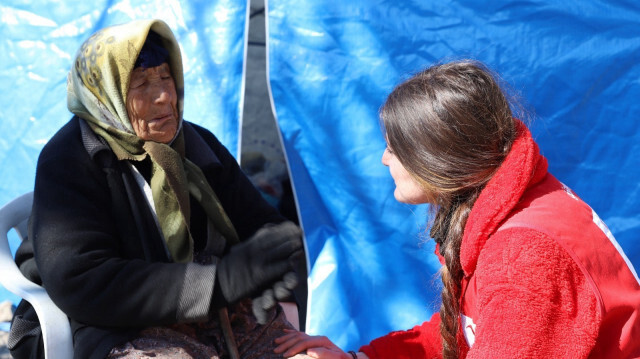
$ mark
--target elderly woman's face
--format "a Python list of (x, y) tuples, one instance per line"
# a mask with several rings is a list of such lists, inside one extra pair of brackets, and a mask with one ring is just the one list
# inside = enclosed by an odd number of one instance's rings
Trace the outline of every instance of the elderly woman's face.
[(169, 143), (174, 137), (178, 128), (177, 95), (174, 81), (167, 62), (155, 67), (147, 68), (138, 67), (132, 71), (126, 102), (127, 112), (136, 135), (143, 140), (150, 140), (162, 143)]

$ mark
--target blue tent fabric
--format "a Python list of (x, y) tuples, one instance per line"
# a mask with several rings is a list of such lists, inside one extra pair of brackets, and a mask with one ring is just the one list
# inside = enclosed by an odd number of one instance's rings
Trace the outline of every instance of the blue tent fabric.
[[(72, 115), (66, 108), (66, 77), (78, 48), (91, 34), (103, 27), (143, 18), (160, 18), (171, 27), (181, 46), (185, 80), (185, 99), (184, 118), (210, 129), (233, 154), (237, 155), (239, 144), (238, 139), (244, 87), (244, 59), (247, 38), (248, 0), (187, 1), (167, 0), (159, 1), (132, 0), (124, 1), (93, 1), (71, 0), (60, 2), (30, 2), (8, 0), (0, 4), (0, 54), (0, 94), (0, 121), (3, 129), (0, 141), (0, 201), (2, 205), (21, 194), (32, 190), (38, 154), (47, 141)], [(0, 300), (7, 299), (17, 303), (19, 299), (0, 286)], [(11, 238), (12, 249), (18, 248), (17, 238)]]
[[(385, 145), (377, 117), (378, 109), (394, 85), (432, 63), (471, 57), (484, 62), (501, 74), (529, 111), (534, 136), (549, 159), (551, 171), (590, 204), (611, 229), (637, 270), (640, 266), (640, 162), (637, 155), (640, 149), (640, 95), (640, 4), (627, 0), (596, 1), (490, 1), (272, 0), (267, 2), (269, 78), (273, 104), (284, 144), (308, 251), (310, 271), (307, 328), (310, 333), (327, 335), (344, 349), (353, 349), (392, 330), (407, 329), (429, 318), (439, 308), (439, 264), (427, 235), (427, 206), (408, 206), (394, 201), (392, 179), (379, 161)], [(185, 118), (210, 128), (233, 153), (237, 154), (242, 99), (247, 10), (247, 0), (186, 1), (158, 0), (37, 2), (8, 0), (0, 4), (0, 91), (0, 120), (3, 130), (0, 141), (0, 205), (32, 189), (37, 156), (45, 142), (71, 116), (66, 108), (66, 75), (79, 44), (98, 28), (138, 18), (162, 18), (174, 31), (182, 47), (185, 69)], [(0, 299), (18, 300), (0, 288)]]
[(402, 205), (394, 201), (392, 180), (380, 160), (385, 145), (376, 113), (393, 86), (425, 67), (435, 63), (464, 58), (478, 59), (502, 75), (509, 91), (518, 98), (544, 155), (550, 160), (550, 171), (592, 206), (609, 227), (636, 268), (640, 268), (640, 163), (637, 154), (640, 149), (640, 3), (629, 1), (475, 1), (471, 0), (423, 1), (363, 0), (336, 2), (318, 0), (268, 0), (268, 48), (270, 84), (277, 117), (291, 171), (308, 248), (311, 290), (307, 327), (309, 333), (326, 335), (344, 349), (354, 349), (392, 330), (407, 329), (427, 319), (438, 307), (438, 266), (426, 232), (427, 208)]

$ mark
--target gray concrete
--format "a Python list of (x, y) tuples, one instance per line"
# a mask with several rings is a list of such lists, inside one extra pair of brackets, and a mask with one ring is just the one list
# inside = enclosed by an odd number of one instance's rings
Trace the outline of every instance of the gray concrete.
[(266, 71), (264, 0), (251, 0), (251, 16), (249, 30), (249, 43), (247, 57), (245, 99), (243, 113), (241, 144), (241, 166), (258, 187), (266, 193), (279, 199), (282, 194), (281, 182), (288, 177), (286, 164), (275, 119), (272, 110), (268, 91)]
[(12, 358), (7, 348), (7, 343), (8, 333), (6, 332), (0, 332), (0, 359), (10, 359)]

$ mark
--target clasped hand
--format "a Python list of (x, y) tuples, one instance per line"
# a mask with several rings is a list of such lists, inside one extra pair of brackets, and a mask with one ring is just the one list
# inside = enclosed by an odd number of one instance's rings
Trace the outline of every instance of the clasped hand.
[(221, 304), (232, 303), (247, 297), (254, 297), (253, 311), (259, 323), (264, 324), (267, 319), (267, 311), (273, 308), (279, 300), (284, 300), (291, 296), (292, 290), (296, 287), (298, 280), (294, 270), (294, 261), (299, 260), (300, 255), (304, 257), (300, 229), (291, 222), (284, 222), (279, 224), (265, 226), (257, 231), (251, 238), (232, 247), (228, 254), (221, 258), (218, 264), (217, 281), (219, 285), (220, 293), (224, 300)]

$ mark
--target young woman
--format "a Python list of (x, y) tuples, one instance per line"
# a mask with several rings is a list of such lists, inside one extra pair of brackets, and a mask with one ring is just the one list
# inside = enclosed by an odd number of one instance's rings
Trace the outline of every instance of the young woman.
[(395, 199), (409, 204), (430, 203), (434, 211), (430, 234), (436, 242), (436, 253), (443, 265), (441, 272), (443, 285), (441, 310), (429, 321), (408, 331), (392, 332), (361, 347), (359, 352), (345, 353), (326, 338), (292, 331), (277, 340), (276, 352), (289, 356), (305, 350), (309, 356), (320, 358), (567, 358), (627, 358), (640, 356), (640, 287), (637, 274), (609, 231), (593, 210), (547, 171), (547, 163), (524, 123), (513, 118), (509, 103), (492, 73), (482, 63), (461, 61), (431, 67), (398, 86), (389, 96), (380, 113), (388, 142), (382, 158), (395, 182)]

